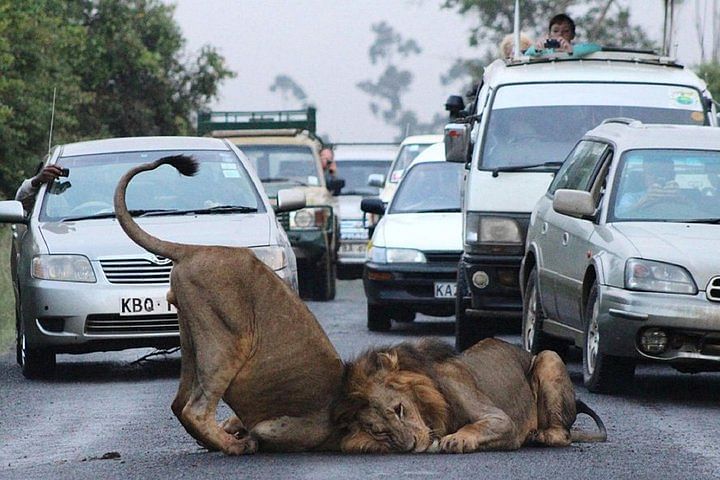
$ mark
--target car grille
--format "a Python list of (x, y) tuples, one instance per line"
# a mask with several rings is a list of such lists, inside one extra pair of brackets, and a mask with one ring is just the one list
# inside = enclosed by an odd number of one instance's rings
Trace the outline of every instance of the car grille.
[(176, 314), (154, 315), (121, 316), (117, 314), (94, 314), (88, 316), (86, 321), (85, 330), (85, 334), (108, 335), (115, 335), (165, 333), (166, 334), (179, 333), (178, 319)]
[(428, 263), (459, 263), (461, 256), (461, 252), (431, 252), (429, 251), (424, 253)]
[(706, 289), (706, 295), (709, 300), (714, 301), (720, 301), (720, 276), (716, 276), (710, 280)]
[(147, 259), (141, 258), (135, 259), (101, 259), (100, 262), (103, 272), (110, 283), (115, 284), (168, 284), (172, 267), (172, 263), (168, 262), (164, 259), (160, 259), (160, 264)]

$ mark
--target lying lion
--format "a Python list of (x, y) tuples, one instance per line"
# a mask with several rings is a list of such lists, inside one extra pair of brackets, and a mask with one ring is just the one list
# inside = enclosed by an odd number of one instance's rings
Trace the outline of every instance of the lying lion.
[[(195, 175), (198, 165), (190, 156), (178, 155), (134, 167), (121, 178), (115, 193), (115, 209), (119, 223), (130, 238), (148, 251), (174, 261), (167, 300), (177, 307), (182, 358), (180, 385), (171, 409), (186, 429), (202, 446), (230, 454), (252, 453), (258, 449), (258, 440), (265, 449), (292, 451), (326, 448), (327, 442), (331, 444), (330, 405), (339, 392), (343, 373), (342, 362), (317, 320), (298, 296), (247, 248), (186, 245), (160, 240), (141, 229), (128, 212), (125, 199), (128, 183), (137, 174), (169, 163), (184, 175)], [(216, 408), (221, 398), (236, 413), (221, 426), (216, 423)]]
[[(583, 403), (575, 399), (573, 386), (562, 360), (553, 351), (544, 351), (534, 357), (520, 348), (496, 339), (485, 339), (458, 356), (445, 342), (429, 340), (370, 351), (348, 365), (343, 393), (334, 410), (334, 422), (344, 433), (340, 446), (344, 452), (415, 452), (438, 451), (452, 453), (463, 453), (487, 450), (512, 450), (528, 444), (567, 446), (573, 441), (606, 441), (606, 430), (598, 416)], [(594, 435), (571, 429), (578, 412), (590, 414), (600, 431)]]

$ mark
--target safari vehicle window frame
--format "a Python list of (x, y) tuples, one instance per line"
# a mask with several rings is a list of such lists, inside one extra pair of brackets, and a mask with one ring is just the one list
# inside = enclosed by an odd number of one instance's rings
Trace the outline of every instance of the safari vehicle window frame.
[[(621, 82), (603, 81), (573, 80), (562, 80), (560, 81), (536, 81), (503, 83), (490, 88), (486, 103), (478, 114), (482, 114), (481, 123), (482, 132), (479, 132), (481, 139), (480, 148), (476, 149), (475, 168), (480, 171), (492, 172), (499, 166), (485, 167), (482, 162), (488, 145), (487, 138), (493, 115), (497, 109), (494, 106), (499, 91), (504, 87), (541, 85), (548, 86), (561, 86), (566, 84), (585, 85), (595, 84), (616, 86), (621, 85), (634, 85), (660, 87), (674, 87), (690, 89), (696, 92), (699, 99), (703, 114), (703, 123), (685, 125), (711, 126), (709, 117), (710, 113), (701, 90), (696, 86), (684, 84), (661, 82), (663, 83), (632, 81)], [(554, 172), (554, 168), (542, 168), (538, 167), (529, 171), (534, 172)], [(644, 122), (653, 125), (657, 123)], [(648, 108), (661, 108), (659, 107), (644, 107)], [(592, 125), (588, 130), (597, 125)]]

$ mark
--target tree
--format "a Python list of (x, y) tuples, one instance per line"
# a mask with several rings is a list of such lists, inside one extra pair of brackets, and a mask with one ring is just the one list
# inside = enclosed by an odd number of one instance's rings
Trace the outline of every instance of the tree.
[(277, 92), (281, 94), (284, 100), (293, 99), (300, 103), (303, 109), (309, 105), (307, 95), (302, 87), (293, 79), (289, 76), (284, 74), (276, 75), (274, 82), (268, 89), (272, 92)]
[(432, 120), (426, 123), (419, 121), (415, 112), (403, 109), (402, 98), (409, 90), (413, 80), (413, 73), (396, 65), (397, 61), (422, 52), (421, 48), (414, 39), (406, 39), (385, 22), (381, 22), (372, 25), (372, 30), (375, 34), (375, 40), (369, 49), (368, 54), (373, 65), (379, 64), (384, 65), (384, 69), (376, 80), (364, 80), (356, 84), (359, 89), (371, 96), (370, 108), (373, 114), (383, 119), (387, 124), (398, 128), (397, 140), (401, 140), (409, 134), (417, 134), (435, 132), (443, 125), (444, 119), (441, 115), (435, 114)]

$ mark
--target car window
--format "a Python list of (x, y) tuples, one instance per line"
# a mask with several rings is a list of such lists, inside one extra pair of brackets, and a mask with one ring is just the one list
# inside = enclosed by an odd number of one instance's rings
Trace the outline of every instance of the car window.
[(720, 152), (699, 150), (673, 150), (643, 149), (624, 152), (615, 175), (613, 191), (610, 198), (611, 206), (608, 218), (612, 221), (711, 221), (720, 219)]
[(578, 143), (578, 144), (565, 161), (563, 165), (556, 175), (548, 190), (552, 195), (558, 189), (588, 190), (595, 171), (608, 146), (599, 142), (585, 140)]
[(396, 183), (400, 181), (404, 171), (416, 157), (432, 144), (407, 144), (402, 146), (395, 161), (392, 166), (392, 170), (390, 171), (388, 181), (392, 183)]
[[(128, 186), (126, 199), (129, 210), (181, 210), (210, 208), (220, 206), (243, 206), (265, 211), (261, 198), (247, 172), (234, 153), (222, 151), (192, 151), (192, 156), (201, 164), (197, 174), (192, 177), (180, 176), (176, 169), (168, 165), (163, 165), (152, 171), (139, 173)], [(114, 212), (113, 197), (118, 181), (129, 169), (141, 163), (151, 162), (162, 157), (189, 152), (169, 151), (149, 151), (61, 157), (56, 161), (59, 166), (69, 168), (69, 176), (54, 182), (48, 189), (44, 197), (39, 215), (41, 221), (53, 221), (68, 217), (85, 216)]]
[(461, 211), (461, 188), (464, 176), (464, 165), (458, 163), (442, 162), (418, 163), (407, 171), (401, 182), (389, 208), (389, 213), (407, 213), (441, 211)]
[(498, 88), (493, 99), (484, 135), (483, 146), (479, 168), (492, 169), (497, 167), (530, 165), (556, 161), (565, 157), (572, 147), (587, 131), (601, 123), (605, 118), (618, 117), (634, 118), (645, 123), (663, 123), (703, 125), (706, 118), (699, 92), (693, 88), (672, 85), (582, 83), (562, 83), (558, 84), (533, 84), (509, 85)]
[(368, 177), (372, 174), (379, 174), (386, 175), (390, 162), (385, 161), (348, 160), (338, 161), (339, 169), (339, 177), (345, 180), (345, 185), (340, 192), (340, 195), (352, 195), (375, 196), (379, 195), (379, 187), (368, 186)]
[(302, 185), (319, 185), (318, 168), (311, 148), (307, 146), (247, 145), (239, 145), (240, 149), (247, 155), (260, 178), (263, 183), (292, 180)]

